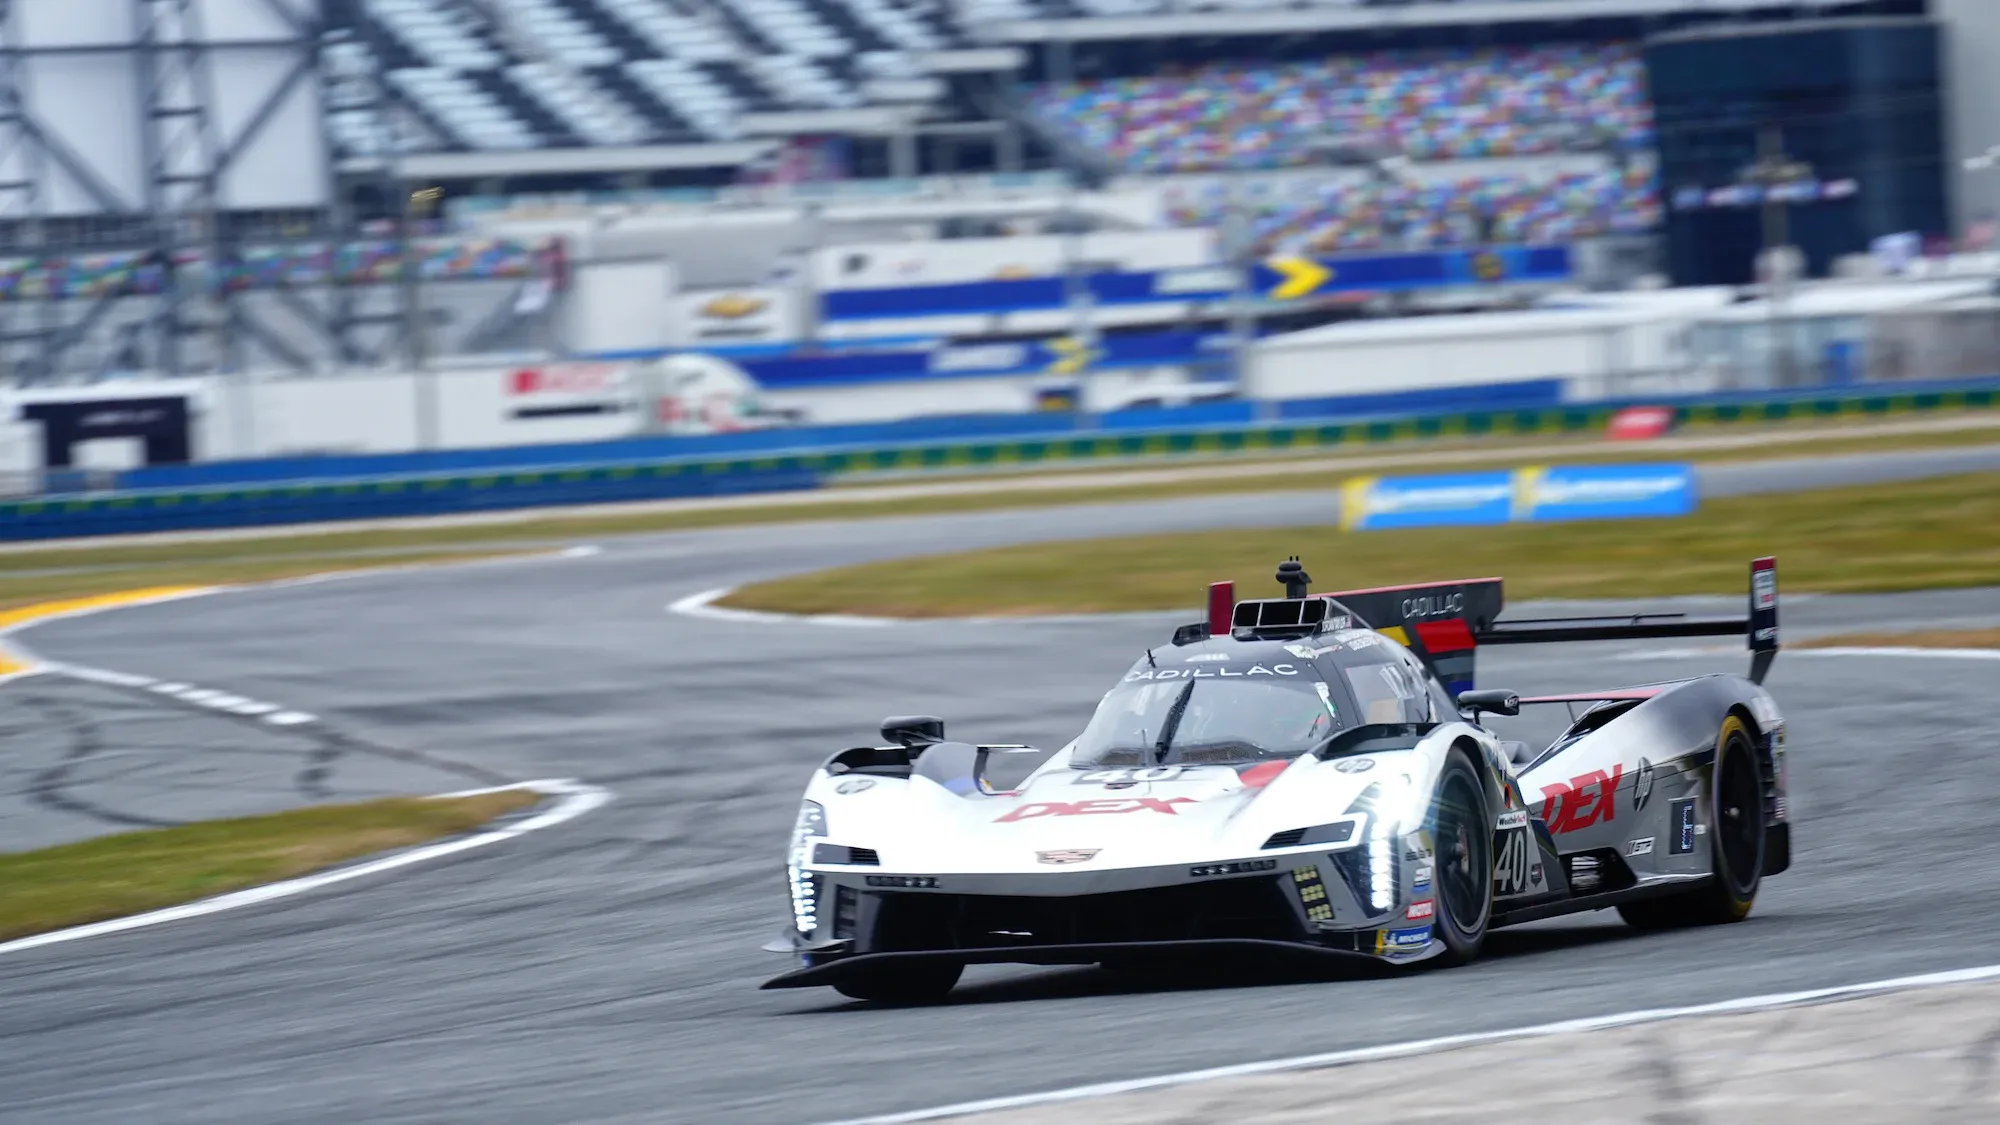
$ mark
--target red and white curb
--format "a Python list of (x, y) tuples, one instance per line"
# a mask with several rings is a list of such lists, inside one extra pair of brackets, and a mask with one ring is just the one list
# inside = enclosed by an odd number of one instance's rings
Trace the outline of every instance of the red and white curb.
[(156, 911), (79, 926), (0, 943), (0, 955), (156, 926), (271, 902), (492, 845), (570, 821), (606, 803), (613, 795), (607, 790), (570, 779), (549, 779), (439, 796), (450, 797), (523, 788), (554, 799), (552, 806), (527, 818), (436, 843), (421, 846), (333, 870), (251, 888)]

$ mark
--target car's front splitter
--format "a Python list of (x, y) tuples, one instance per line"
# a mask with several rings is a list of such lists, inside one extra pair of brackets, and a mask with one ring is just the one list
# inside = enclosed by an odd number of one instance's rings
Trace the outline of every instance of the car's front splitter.
[[(1324, 963), (1331, 961), (1382, 963), (1392, 960), (1367, 951), (1314, 943), (1260, 939), (1201, 939), (1167, 941), (995, 947), (941, 950), (881, 952), (840, 956), (775, 977), (762, 985), (763, 990), (833, 985), (844, 977), (886, 965), (928, 963), (982, 964), (1079, 965), (1127, 959), (1197, 957), (1212, 961), (1229, 955), (1293, 960), (1302, 963)], [(1392, 959), (1398, 964), (1423, 959), (1420, 954)], [(1355, 934), (1357, 946), (1364, 944), (1360, 939), (1373, 934)]]

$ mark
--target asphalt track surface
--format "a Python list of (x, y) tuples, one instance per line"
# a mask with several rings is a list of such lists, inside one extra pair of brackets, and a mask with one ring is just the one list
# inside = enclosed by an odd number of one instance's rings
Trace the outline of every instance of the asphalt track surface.
[[(1483, 960), (1463, 970), (1241, 984), (1115, 976), (1088, 969), (978, 968), (941, 1008), (877, 1009), (823, 991), (757, 992), (787, 962), (757, 949), (784, 920), (779, 856), (807, 770), (835, 748), (870, 741), (883, 714), (935, 710), (964, 738), (1059, 744), (1077, 730), (1112, 677), (1175, 617), (871, 628), (737, 623), (668, 615), (667, 602), (710, 587), (846, 562), (1054, 537), (1323, 522), (1331, 499), (1286, 495), (723, 530), (613, 541), (594, 557), (395, 573), (227, 594), (48, 623), (21, 638), (47, 658), (218, 686), (320, 715), (316, 736), (186, 715), (137, 693), (37, 676), (0, 688), (6, 740), (0, 840), (110, 830), (120, 817), (179, 819), (237, 805), (296, 803), (405, 788), (462, 788), (466, 776), (573, 776), (613, 789), (618, 799), (582, 820), (496, 848), (278, 905), (0, 957), (0, 1121), (813, 1121), (1280, 1056), (1999, 962), (2000, 869), (1983, 855), (2000, 836), (1994, 665), (1934, 659), (1781, 656), (1770, 685), (1791, 718), (1795, 861), (1741, 926), (1642, 938), (1600, 914), (1496, 933)], [(1743, 666), (1738, 651), (1655, 657), (1627, 645), (1482, 654), (1481, 682), (1527, 690), (1592, 687)], [(2000, 624), (2000, 590), (1786, 600), (1789, 634)], [(1953, 452), (1819, 463), (1776, 462), (1704, 472), (1708, 495), (1993, 467)], [(1299, 546), (1324, 584), (1337, 582), (1336, 540)], [(55, 789), (79, 810), (49, 805), (31, 783), (73, 757)], [(1612, 1096), (1583, 1077), (1549, 1098)], [(78, 756), (75, 715), (98, 731)]]

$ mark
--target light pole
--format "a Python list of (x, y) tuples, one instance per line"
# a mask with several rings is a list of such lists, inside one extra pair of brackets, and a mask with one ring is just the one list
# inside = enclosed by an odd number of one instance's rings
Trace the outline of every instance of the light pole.
[(1779, 186), (1811, 180), (1816, 172), (1811, 164), (1793, 159), (1785, 153), (1780, 128), (1769, 125), (1759, 132), (1758, 159), (1739, 174), (1740, 181), (1760, 188), (1762, 208), (1762, 236), (1770, 333), (1775, 352), (1777, 383), (1788, 386), (1794, 382), (1795, 367), (1786, 312), (1790, 294), (1793, 252), (1789, 244), (1789, 202), (1779, 197)]

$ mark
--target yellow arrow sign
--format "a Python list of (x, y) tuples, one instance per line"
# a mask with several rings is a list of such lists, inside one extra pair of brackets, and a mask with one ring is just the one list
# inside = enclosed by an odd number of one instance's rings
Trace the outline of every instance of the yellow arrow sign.
[(1284, 279), (1269, 292), (1268, 297), (1277, 300), (1294, 299), (1308, 295), (1334, 276), (1333, 270), (1311, 259), (1296, 257), (1279, 257), (1266, 260), (1265, 265)]
[(1057, 357), (1047, 368), (1048, 373), (1059, 375), (1073, 375), (1082, 372), (1098, 357), (1097, 351), (1089, 347), (1085, 342), (1074, 337), (1062, 337), (1047, 341), (1047, 347)]

